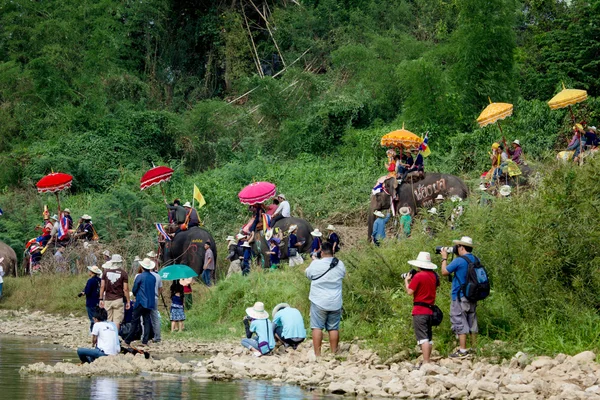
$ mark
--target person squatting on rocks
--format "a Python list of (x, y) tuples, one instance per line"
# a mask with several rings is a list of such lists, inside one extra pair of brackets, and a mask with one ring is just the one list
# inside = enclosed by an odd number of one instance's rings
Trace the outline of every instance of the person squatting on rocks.
[(432, 318), (433, 312), (431, 308), (435, 303), (436, 294), (436, 290), (440, 283), (438, 275), (433, 270), (437, 269), (437, 266), (431, 262), (431, 255), (427, 252), (420, 252), (416, 260), (410, 260), (408, 263), (418, 268), (418, 271), (412, 271), (406, 274), (405, 279), (405, 288), (408, 294), (414, 298), (412, 314), (413, 326), (418, 345), (421, 347), (423, 358), (423, 363), (429, 363), (433, 345), (432, 334)]
[(285, 347), (291, 346), (295, 351), (299, 344), (303, 342), (306, 338), (306, 331), (302, 315), (298, 309), (292, 307), (286, 303), (279, 303), (273, 310), (273, 318), (274, 332), (276, 340), (284, 344)]
[(442, 262), (442, 275), (449, 276), (454, 273), (452, 281), (450, 317), (452, 329), (459, 339), (459, 349), (454, 353), (449, 355), (452, 358), (463, 358), (469, 356), (469, 351), (466, 346), (467, 339), (467, 335), (471, 335), (471, 345), (473, 350), (476, 345), (476, 336), (478, 332), (478, 327), (476, 311), (477, 306), (477, 302), (470, 302), (464, 295), (462, 286), (467, 282), (468, 261), (464, 258), (468, 258), (473, 263), (478, 259), (471, 253), (473, 249), (474, 245), (472, 238), (465, 236), (458, 240), (453, 240), (455, 247), (454, 253), (458, 255), (448, 266), (447, 261), (448, 253), (445, 247), (441, 249)]
[(139, 331), (141, 327), (140, 321), (143, 317), (143, 328), (142, 345), (147, 345), (150, 336), (151, 324), (151, 317), (152, 311), (155, 307), (155, 298), (156, 278), (151, 272), (155, 267), (155, 263), (146, 257), (140, 264), (144, 270), (139, 276), (137, 276), (134, 282), (132, 291), (135, 296), (136, 300), (133, 312), (133, 325), (132, 329), (125, 339), (125, 343), (128, 345), (139, 336)]
[[(250, 350), (255, 357), (260, 357), (271, 352), (275, 346), (275, 342), (273, 326), (272, 322), (268, 319), (269, 313), (265, 311), (263, 302), (256, 302), (253, 307), (246, 308), (246, 315), (243, 319), (246, 333), (246, 338), (242, 339), (241, 345)], [(256, 339), (252, 339), (255, 334)]]
[[(102, 265), (103, 271), (100, 292), (100, 307), (106, 309), (108, 316), (108, 321), (114, 322), (118, 330), (124, 318), (124, 308), (129, 309), (130, 298), (129, 295), (128, 276), (127, 272), (122, 269), (123, 260), (119, 254), (113, 254), (111, 260)], [(126, 302), (123, 305), (124, 297)]]
[(87, 267), (90, 278), (88, 280), (85, 287), (78, 295), (78, 297), (86, 296), (86, 308), (88, 317), (90, 321), (90, 331), (91, 333), (94, 323), (94, 313), (96, 309), (99, 305), (100, 297), (100, 291), (102, 271), (98, 267), (94, 265), (95, 266), (89, 266)]
[(98, 358), (104, 356), (117, 355), (120, 351), (120, 344), (118, 336), (118, 330), (114, 323), (107, 321), (107, 310), (97, 307), (94, 311), (93, 320), (94, 322), (92, 330), (92, 348), (77, 348), (77, 354), (82, 363), (90, 363), (94, 361)]
[(313, 260), (305, 272), (306, 277), (311, 280), (311, 286), (309, 295), (309, 299), (311, 303), (310, 310), (310, 324), (312, 331), (312, 338), (314, 351), (316, 356), (321, 356), (321, 347), (323, 335), (323, 329), (327, 330), (329, 334), (329, 340), (332, 353), (336, 354), (339, 340), (339, 327), (342, 309), (342, 281), (345, 275), (346, 270), (343, 262), (333, 257), (331, 245), (327, 242), (322, 244), (322, 258)]

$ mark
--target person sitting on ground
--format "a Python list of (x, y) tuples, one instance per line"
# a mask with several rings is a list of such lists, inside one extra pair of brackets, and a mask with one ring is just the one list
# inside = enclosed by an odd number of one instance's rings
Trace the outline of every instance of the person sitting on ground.
[(176, 331), (182, 332), (184, 329), (184, 322), (186, 318), (184, 310), (184, 289), (179, 280), (174, 280), (170, 288), (171, 298), (172, 303), (170, 309), (171, 331), (172, 333)]
[(242, 248), (244, 249), (242, 265), (242, 274), (243, 276), (247, 276), (250, 272), (250, 267), (252, 256), (252, 252), (251, 247), (248, 241), (246, 241), (242, 244)]
[(291, 346), (295, 351), (299, 344), (303, 342), (306, 338), (306, 331), (302, 315), (298, 309), (292, 307), (286, 303), (280, 303), (273, 309), (273, 317), (274, 333), (276, 340), (284, 344), (285, 347)]
[(435, 303), (436, 295), (436, 290), (440, 283), (439, 277), (433, 270), (437, 269), (437, 266), (431, 262), (431, 255), (427, 252), (420, 252), (416, 260), (407, 261), (420, 270), (413, 274), (407, 273), (405, 279), (405, 288), (408, 294), (414, 298), (413, 303), (412, 315), (413, 323), (417, 344), (421, 347), (423, 358), (423, 363), (429, 363), (433, 344), (432, 337), (432, 320), (433, 312), (431, 308)]
[(595, 126), (589, 126), (586, 131), (584, 136), (585, 142), (585, 148), (586, 150), (593, 149), (597, 148), (599, 144), (599, 140), (597, 134), (597, 130)]
[(312, 332), (313, 349), (318, 358), (321, 354), (321, 347), (324, 329), (328, 331), (331, 351), (334, 355), (337, 351), (339, 338), (339, 327), (341, 316), (343, 302), (342, 297), (342, 281), (346, 274), (346, 270), (343, 262), (333, 257), (331, 245), (325, 242), (322, 247), (322, 258), (313, 261), (305, 271), (305, 275), (311, 282), (309, 297), (311, 303), (310, 310), (310, 325)]
[(75, 238), (84, 240), (88, 241), (92, 241), (94, 236), (94, 230), (92, 220), (92, 216), (85, 214), (81, 217), (80, 221)]
[[(273, 326), (272, 322), (268, 319), (269, 315), (265, 310), (263, 302), (256, 302), (253, 307), (246, 308), (246, 315), (243, 319), (244, 327), (245, 325), (246, 336), (241, 342), (242, 346), (250, 350), (255, 357), (260, 357), (263, 355), (268, 354), (275, 348), (275, 342)], [(252, 339), (254, 335), (257, 339)]]
[(313, 235), (313, 240), (311, 246), (311, 252), (310, 254), (312, 259), (321, 258), (322, 237), (322, 233), (317, 229), (313, 229), (315, 230), (311, 232), (312, 237)]
[(303, 246), (304, 242), (298, 240), (297, 234), (298, 226), (294, 224), (289, 227), (288, 232), (288, 254), (289, 266), (292, 267), (303, 264), (304, 260), (300, 252), (300, 248)]
[(100, 357), (114, 355), (118, 354), (120, 351), (120, 344), (118, 334), (118, 330), (113, 322), (107, 322), (107, 313), (105, 309), (97, 307), (94, 311), (93, 318), (94, 323), (92, 330), (92, 344), (93, 348), (77, 348), (77, 354), (82, 363), (91, 363)]
[(340, 240), (339, 236), (335, 231), (336, 228), (331, 224), (329, 224), (326, 229), (326, 230), (330, 232), (328, 236), (327, 241), (328, 242), (332, 245), (332, 250), (333, 254), (334, 254), (340, 250)]
[(90, 331), (91, 333), (94, 323), (94, 313), (99, 304), (100, 296), (100, 291), (101, 279), (102, 271), (98, 267), (94, 265), (95, 266), (87, 266), (89, 278), (84, 289), (78, 294), (78, 297), (86, 296), (86, 309), (88, 317), (90, 320)]
[(128, 346), (138, 336), (141, 329), (141, 325), (140, 320), (143, 319), (143, 326), (142, 345), (147, 345), (150, 337), (151, 325), (151, 314), (155, 306), (156, 277), (151, 272), (155, 267), (155, 263), (146, 257), (140, 264), (145, 271), (137, 277), (134, 282), (132, 292), (136, 298), (135, 307), (133, 313), (133, 329), (125, 339), (125, 342)]
[(412, 217), (410, 214), (410, 209), (408, 206), (404, 206), (399, 209), (399, 211), (401, 215), (400, 222), (400, 226), (402, 230), (402, 238), (406, 238), (410, 237), (411, 231)]
[(271, 229), (275, 224), (276, 222), (282, 219), (291, 217), (291, 207), (284, 194), (280, 194), (276, 197), (279, 201), (279, 204), (276, 210), (271, 219), (270, 224)]
[(373, 243), (377, 246), (379, 246), (382, 240), (386, 238), (385, 226), (391, 217), (389, 211), (386, 216), (380, 211), (378, 210), (373, 213), (377, 217), (373, 224), (373, 228), (372, 237)]
[(168, 204), (166, 198), (164, 201), (166, 206), (169, 211), (169, 223), (175, 224), (179, 226), (185, 223), (187, 212), (185, 208), (181, 204), (181, 200), (176, 198), (174, 200), (172, 205)]
[(280, 260), (280, 254), (279, 243), (277, 238), (271, 238), (269, 241), (269, 250), (267, 253), (270, 257), (271, 270), (275, 270), (275, 269), (279, 268)]

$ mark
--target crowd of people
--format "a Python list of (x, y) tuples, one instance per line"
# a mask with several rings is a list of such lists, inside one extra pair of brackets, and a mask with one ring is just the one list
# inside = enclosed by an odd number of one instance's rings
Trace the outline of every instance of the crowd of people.
[(568, 154), (576, 163), (580, 161), (581, 156), (587, 152), (594, 152), (598, 150), (599, 141), (597, 133), (597, 128), (594, 126), (587, 126), (584, 128), (583, 124), (577, 124), (573, 125), (573, 135), (566, 148), (566, 152), (573, 152)]

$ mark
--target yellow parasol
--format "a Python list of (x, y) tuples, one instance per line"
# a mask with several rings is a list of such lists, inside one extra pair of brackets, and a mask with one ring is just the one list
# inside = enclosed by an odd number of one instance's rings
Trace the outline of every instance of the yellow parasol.
[(553, 110), (569, 107), (570, 113), (573, 121), (575, 121), (575, 117), (572, 110), (571, 105), (579, 103), (587, 99), (587, 93), (585, 90), (573, 89), (566, 89), (563, 82), (563, 90), (553, 97), (548, 103), (549, 107)]
[(508, 103), (492, 103), (488, 97), (490, 103), (483, 111), (477, 119), (477, 121), (480, 127), (483, 127), (493, 123), (498, 122), (498, 126), (502, 134), (502, 129), (499, 121), (508, 117), (512, 115), (513, 109), (513, 105)]
[(402, 129), (393, 131), (383, 136), (381, 140), (381, 145), (385, 147), (412, 148), (417, 148), (423, 141), (423, 139), (411, 132), (405, 129), (404, 130), (404, 123)]

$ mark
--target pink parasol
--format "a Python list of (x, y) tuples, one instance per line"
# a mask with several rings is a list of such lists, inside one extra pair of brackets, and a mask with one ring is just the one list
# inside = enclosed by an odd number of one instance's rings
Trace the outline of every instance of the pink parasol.
[(174, 171), (173, 169), (163, 166), (159, 166), (151, 169), (144, 174), (140, 181), (140, 190), (144, 190), (155, 185), (159, 184), (163, 182), (169, 181)]
[(241, 203), (251, 205), (258, 204), (263, 202), (275, 196), (276, 191), (276, 187), (274, 184), (267, 182), (256, 182), (247, 186), (241, 191), (239, 192), (238, 196), (241, 202)]

